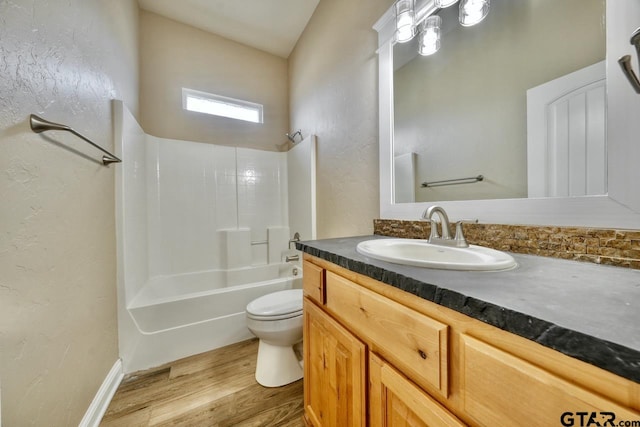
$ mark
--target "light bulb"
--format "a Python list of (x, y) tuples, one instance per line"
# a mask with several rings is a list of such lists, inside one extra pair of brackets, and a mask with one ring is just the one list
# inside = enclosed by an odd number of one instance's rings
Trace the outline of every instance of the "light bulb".
[(396, 19), (396, 42), (403, 43), (409, 41), (414, 37), (416, 28), (415, 27), (415, 19), (414, 0), (399, 0), (395, 3)]
[(435, 6), (438, 8), (446, 8), (454, 4), (459, 0), (435, 0)]
[(440, 49), (441, 39), (441, 33), (440, 29), (441, 23), (441, 18), (438, 16), (429, 16), (421, 25), (421, 29), (419, 42), (418, 53), (424, 56), (435, 54)]
[(483, 20), (488, 15), (490, 4), (490, 0), (461, 0), (459, 8), (459, 21), (462, 26), (470, 26), (475, 25)]

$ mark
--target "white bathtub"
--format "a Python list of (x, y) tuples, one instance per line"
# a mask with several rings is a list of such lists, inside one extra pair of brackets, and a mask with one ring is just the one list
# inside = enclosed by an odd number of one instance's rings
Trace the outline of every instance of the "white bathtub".
[(254, 337), (246, 327), (245, 307), (251, 300), (272, 292), (302, 287), (302, 269), (298, 266), (282, 263), (226, 271), (218, 270), (152, 278), (132, 300), (127, 309), (138, 332), (134, 352), (130, 355), (129, 372), (163, 364), (180, 358), (214, 349)]

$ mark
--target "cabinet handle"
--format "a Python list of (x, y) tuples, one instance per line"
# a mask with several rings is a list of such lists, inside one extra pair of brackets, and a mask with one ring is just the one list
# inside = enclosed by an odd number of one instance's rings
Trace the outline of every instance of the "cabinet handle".
[(418, 348), (418, 352), (421, 358), (423, 359), (427, 359), (427, 355), (423, 350), (419, 349)]

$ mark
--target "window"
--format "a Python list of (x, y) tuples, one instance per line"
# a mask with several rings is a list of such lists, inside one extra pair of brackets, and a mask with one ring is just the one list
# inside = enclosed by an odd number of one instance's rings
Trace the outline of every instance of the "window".
[(190, 89), (182, 88), (183, 109), (190, 111), (197, 112), (246, 121), (257, 123), (263, 123), (263, 105), (254, 103)]

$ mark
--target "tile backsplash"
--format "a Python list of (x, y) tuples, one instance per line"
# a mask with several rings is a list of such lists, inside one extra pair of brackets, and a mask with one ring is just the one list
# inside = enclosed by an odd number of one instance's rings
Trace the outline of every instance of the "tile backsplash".
[[(640, 269), (640, 230), (628, 230), (570, 227), (515, 225), (487, 224), (464, 224), (464, 233), (469, 243), (510, 252), (574, 260), (636, 269)], [(376, 219), (374, 223), (374, 234), (397, 237), (428, 239), (431, 225), (426, 221), (415, 221)]]

